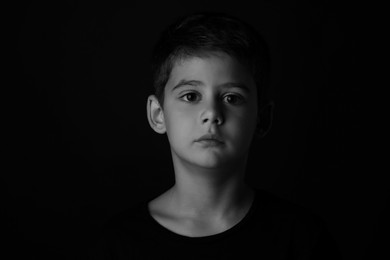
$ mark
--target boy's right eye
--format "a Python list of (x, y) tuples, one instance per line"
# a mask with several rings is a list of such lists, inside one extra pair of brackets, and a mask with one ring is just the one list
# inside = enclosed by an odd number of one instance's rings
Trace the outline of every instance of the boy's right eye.
[(182, 96), (181, 95), (181, 99), (182, 99), (187, 102), (195, 102), (197, 101), (199, 97), (198, 97), (197, 93), (192, 92), (188, 92), (190, 93), (187, 93)]

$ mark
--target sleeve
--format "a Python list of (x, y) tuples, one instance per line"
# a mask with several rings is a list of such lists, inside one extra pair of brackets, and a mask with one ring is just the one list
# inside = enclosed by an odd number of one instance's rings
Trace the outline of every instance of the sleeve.
[(120, 222), (111, 224), (113, 225), (108, 225), (103, 228), (99, 235), (97, 235), (95, 241), (92, 246), (88, 249), (88, 260), (108, 260), (117, 259), (115, 260), (124, 259), (139, 259), (140, 254), (139, 249), (140, 243), (137, 243), (137, 238), (135, 234), (131, 230), (127, 229)]
[(341, 252), (338, 245), (336, 241), (330, 233), (325, 221), (318, 215), (307, 211), (300, 215), (300, 217), (296, 219), (294, 230), (294, 248), (293, 259), (306, 260), (329, 260), (327, 259), (338, 260), (342, 258)]
[(110, 249), (109, 244), (107, 233), (104, 229), (99, 234), (95, 240), (95, 241), (87, 250), (87, 259), (90, 260), (111, 260), (112, 258), (110, 253)]
[(317, 227), (317, 231), (315, 237), (312, 242), (312, 247), (309, 260), (326, 260), (324, 259), (341, 260), (342, 258), (342, 254), (338, 244), (330, 232), (327, 225), (325, 221), (317, 215), (314, 215), (313, 217)]
[(69, 260), (107, 260), (111, 259), (105, 237), (100, 234), (99, 235), (95, 235), (95, 239), (93, 241), (89, 240), (84, 242), (83, 244), (79, 244), (74, 246), (67, 251), (64, 259)]

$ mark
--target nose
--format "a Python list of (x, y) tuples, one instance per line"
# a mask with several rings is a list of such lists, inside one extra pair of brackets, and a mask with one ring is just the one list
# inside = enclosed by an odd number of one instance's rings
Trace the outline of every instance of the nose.
[(208, 102), (204, 110), (201, 115), (201, 120), (203, 124), (207, 124), (205, 123), (220, 125), (224, 123), (224, 120), (222, 108), (220, 104), (216, 101), (215, 100)]

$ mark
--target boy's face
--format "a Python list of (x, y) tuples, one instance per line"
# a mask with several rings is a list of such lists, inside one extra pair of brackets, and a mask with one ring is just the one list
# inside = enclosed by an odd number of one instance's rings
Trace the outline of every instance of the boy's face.
[[(190, 57), (177, 61), (173, 67), (170, 77), (165, 88), (163, 111), (163, 120), (173, 156), (190, 164), (206, 168), (218, 168), (229, 167), (241, 160), (246, 158), (256, 126), (257, 110), (257, 90), (253, 78), (243, 66), (235, 59), (225, 53), (213, 53), (205, 57)], [(201, 137), (208, 134), (214, 134), (219, 141), (198, 141)]]

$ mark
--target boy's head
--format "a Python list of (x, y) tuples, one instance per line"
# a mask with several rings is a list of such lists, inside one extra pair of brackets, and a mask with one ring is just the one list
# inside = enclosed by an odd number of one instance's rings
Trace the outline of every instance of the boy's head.
[(225, 15), (207, 14), (196, 14), (183, 19), (170, 27), (163, 35), (153, 55), (155, 94), (148, 97), (147, 112), (150, 125), (157, 133), (167, 133), (175, 166), (179, 163), (188, 163), (208, 168), (225, 167), (232, 167), (240, 161), (245, 161), (254, 134), (263, 113), (261, 108), (265, 103), (265, 92), (267, 84), (268, 62), (267, 50), (259, 35), (247, 25), (240, 21)]
[(152, 71), (155, 94), (162, 106), (164, 103), (164, 92), (166, 84), (170, 76), (173, 66), (177, 60), (190, 57), (202, 57), (206, 56), (211, 52), (222, 52), (236, 58), (250, 73), (256, 82), (258, 106), (260, 108), (267, 103), (267, 95), (269, 71), (269, 56), (267, 46), (259, 33), (243, 21), (225, 14), (215, 13), (197, 13), (178, 20), (164, 31), (159, 41), (156, 45), (152, 57)]

